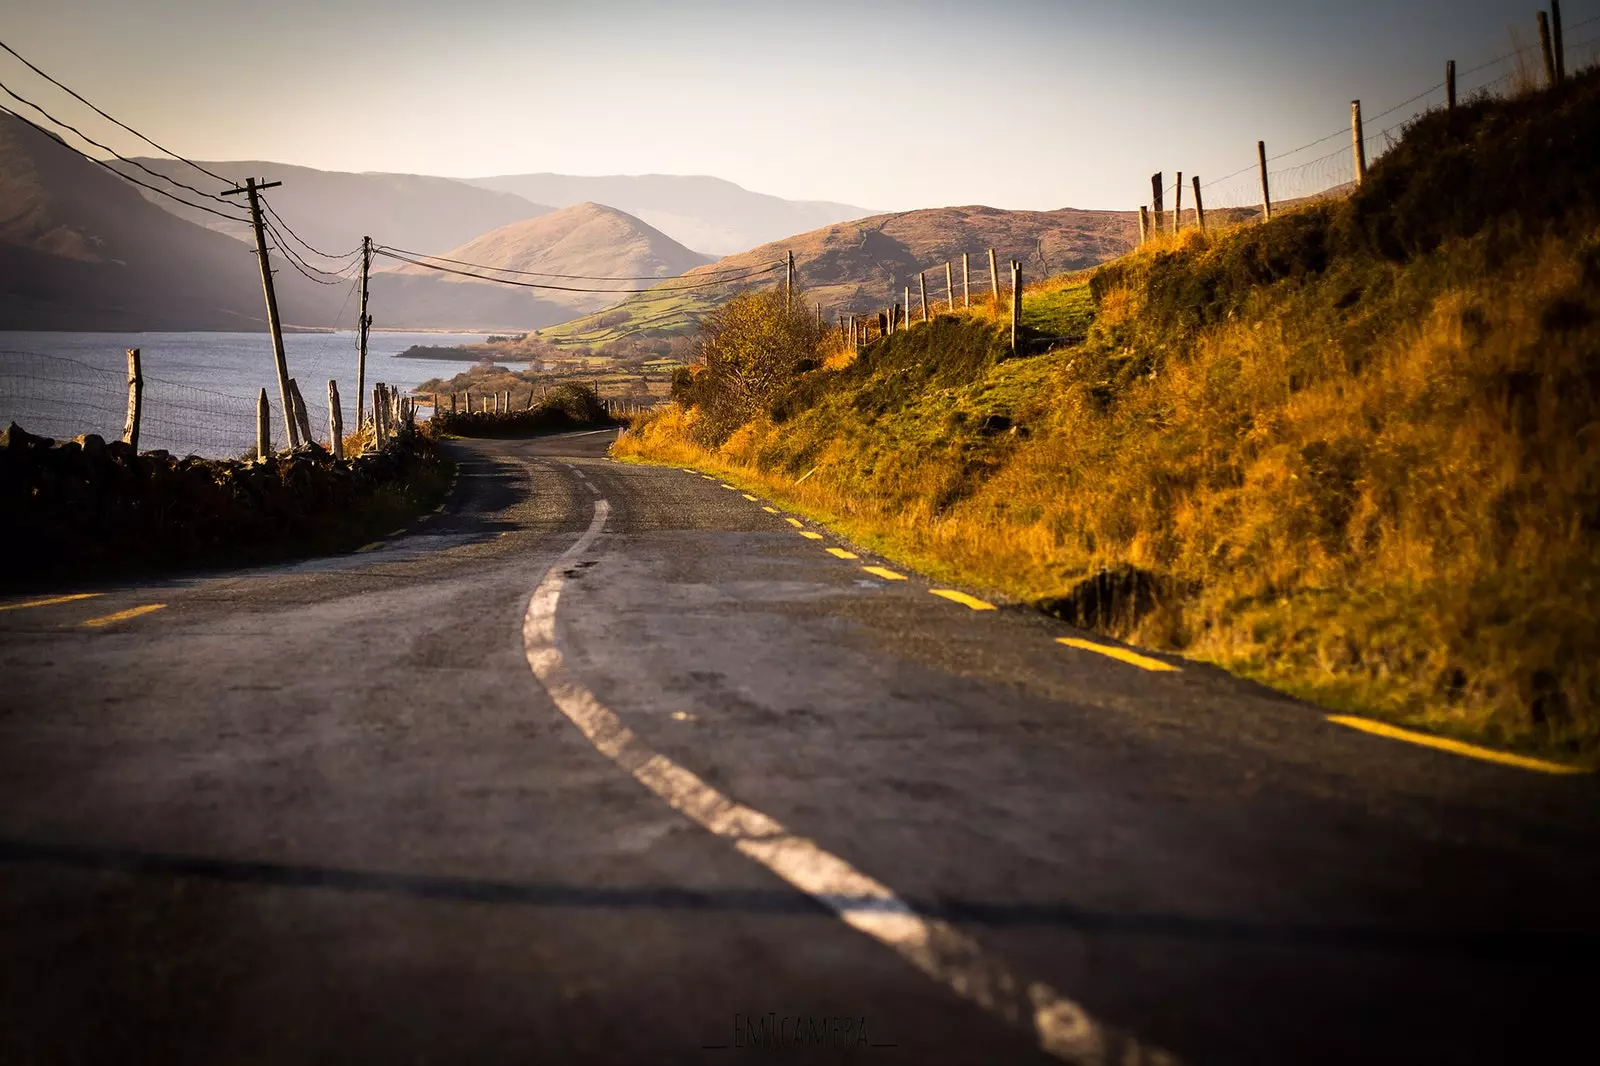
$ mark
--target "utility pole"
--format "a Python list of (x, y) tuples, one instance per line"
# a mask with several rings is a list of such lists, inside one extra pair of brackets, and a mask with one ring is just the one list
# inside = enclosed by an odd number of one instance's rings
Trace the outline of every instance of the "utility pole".
[(368, 343), (368, 334), (372, 319), (368, 312), (368, 281), (371, 259), (371, 237), (366, 235), (363, 239), (362, 259), (361, 292), (358, 325), (358, 359), (357, 408), (355, 425), (358, 433), (363, 423), (363, 408), (365, 388), (365, 367)]
[(281, 182), (259, 183), (253, 177), (247, 178), (246, 187), (223, 191), (223, 195), (246, 194), (250, 208), (273, 348), (287, 439), (292, 450), (300, 444), (289, 393), (288, 377), (282, 331), (267, 249), (259, 197), (261, 191), (280, 186)]

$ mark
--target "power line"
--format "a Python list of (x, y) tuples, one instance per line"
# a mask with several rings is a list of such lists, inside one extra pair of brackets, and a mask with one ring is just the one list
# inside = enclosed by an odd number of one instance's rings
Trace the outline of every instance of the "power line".
[[(320, 270), (307, 264), (285, 240), (270, 220), (263, 219), (264, 225), (277, 241), (277, 250), (283, 252), (290, 265), (310, 280), (319, 284), (332, 286), (342, 284), (345, 279), (345, 272), (334, 273)], [(346, 266), (345, 271), (351, 269)]]
[(546, 277), (561, 280), (622, 281), (656, 281), (661, 282), (692, 277), (705, 277), (713, 274), (734, 273), (749, 269), (745, 267), (732, 267), (702, 272), (701, 274), (663, 277), (657, 275), (624, 277), (573, 275), (502, 268), (402, 249), (391, 246), (383, 246), (393, 251), (417, 258), (438, 261), (471, 268), (521, 276)]
[(522, 282), (487, 276), (423, 261), (405, 256), (385, 246), (375, 246), (374, 252), (386, 257), (420, 267), (504, 285), (545, 290), (613, 294), (652, 293), (667, 293), (714, 287), (727, 284), (770, 273), (783, 268), (784, 264), (774, 264), (766, 268), (730, 278), (724, 278), (702, 284), (664, 288), (657, 286), (645, 289), (604, 289), (564, 286), (530, 282)]
[(360, 254), (361, 250), (359, 246), (355, 249), (341, 255), (336, 255), (322, 251), (299, 236), (265, 198), (261, 198), (261, 203), (268, 213), (302, 246), (314, 254), (331, 261), (341, 261)]
[(137, 161), (124, 156), (102, 143), (89, 136), (74, 126), (57, 118), (35, 103), (23, 97), (0, 81), (0, 90), (19, 102), (29, 107), (49, 121), (70, 131), (84, 141), (109, 153), (120, 161), (136, 167), (153, 177), (163, 180), (198, 195), (225, 204), (229, 203), (216, 194), (206, 192), (154, 170)]
[(219, 211), (205, 205), (192, 203), (164, 189), (147, 184), (72, 146), (56, 133), (1, 105), (0, 112), (11, 116), (52, 139), (63, 147), (90, 162), (105, 169), (125, 181), (174, 200), (179, 203), (197, 210), (203, 211), (233, 222), (248, 222), (249, 220)]
[(226, 184), (234, 184), (231, 180), (215, 173), (168, 149), (107, 113), (70, 88), (60, 82), (36, 66), (4, 42), (0, 40), (0, 48), (9, 53), (33, 71), (93, 110), (104, 118), (165, 154), (196, 169), (210, 177)]

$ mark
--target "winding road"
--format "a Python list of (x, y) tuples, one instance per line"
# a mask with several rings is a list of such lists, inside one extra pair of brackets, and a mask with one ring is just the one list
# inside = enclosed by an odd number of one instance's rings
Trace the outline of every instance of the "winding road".
[(1037, 614), (928, 582), (760, 498), (691, 471), (612, 463), (608, 432), (450, 444), (462, 472), (443, 509), (359, 552), (276, 567), (84, 589), (0, 604), (0, 1063), (397, 1063), (682, 1062), (1393, 1064), (1587, 1061), (1600, 949), (1600, 781), (1462, 756), (1346, 727), (1317, 710), (1196, 663), (1135, 653)]

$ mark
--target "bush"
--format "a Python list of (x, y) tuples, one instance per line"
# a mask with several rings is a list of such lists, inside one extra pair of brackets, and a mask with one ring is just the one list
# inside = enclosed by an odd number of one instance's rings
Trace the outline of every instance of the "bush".
[(697, 368), (674, 379), (674, 397), (701, 410), (696, 426), (704, 444), (720, 444), (738, 427), (765, 411), (772, 400), (807, 370), (817, 367), (825, 330), (814, 308), (803, 299), (789, 300), (781, 290), (737, 294), (710, 313), (702, 325), (694, 356)]

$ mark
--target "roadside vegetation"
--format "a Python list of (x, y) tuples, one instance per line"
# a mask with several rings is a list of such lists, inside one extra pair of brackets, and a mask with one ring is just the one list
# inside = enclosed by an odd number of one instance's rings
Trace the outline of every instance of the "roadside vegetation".
[(1260, 224), (1169, 237), (1090, 273), (1053, 278), (1025, 292), (1023, 346), (1013, 358), (996, 308), (944, 315), (855, 354), (829, 335), (798, 355), (786, 341), (773, 383), (732, 414), (733, 380), (711, 355), (769, 327), (724, 310), (701, 334), (701, 358), (676, 381), (679, 402), (619, 440), (617, 456), (699, 466), (751, 483), (882, 551), (939, 576), (993, 589), (1123, 639), (1204, 659), (1330, 707), (1594, 762), (1600, 751), (1600, 425), (1600, 77), (1590, 70), (1556, 91), (1482, 100), (1420, 118), (1349, 198), (1312, 203)]
[(522, 397), (514, 393), (512, 408), (502, 413), (459, 410), (451, 412), (447, 404), (423, 425), (430, 436), (483, 437), (516, 437), (615, 424), (595, 390), (587, 386), (568, 384), (549, 389), (525, 406), (521, 403)]

